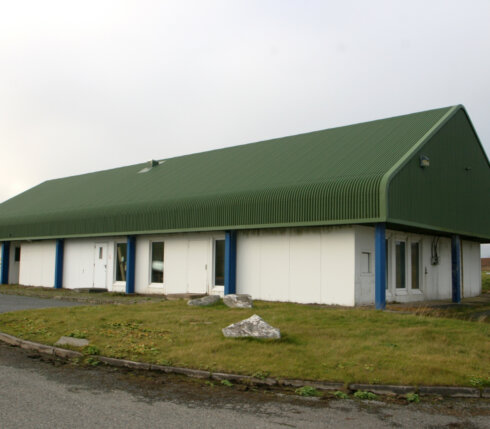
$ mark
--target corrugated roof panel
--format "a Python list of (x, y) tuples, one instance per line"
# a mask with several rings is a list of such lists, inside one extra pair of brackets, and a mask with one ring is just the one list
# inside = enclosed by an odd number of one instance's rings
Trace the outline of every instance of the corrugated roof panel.
[(306, 224), (328, 224), (380, 220), (380, 185), (382, 178), (451, 108), (444, 108), (424, 112), (217, 150), (168, 159), (143, 174), (138, 173), (148, 164), (140, 164), (104, 171), (48, 181), (0, 205), (0, 238), (39, 237), (201, 229), (213, 229)]

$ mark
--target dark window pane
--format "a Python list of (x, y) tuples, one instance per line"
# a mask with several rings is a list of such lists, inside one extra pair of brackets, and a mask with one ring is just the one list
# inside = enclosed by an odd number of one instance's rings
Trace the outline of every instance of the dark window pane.
[(118, 243), (116, 246), (116, 281), (126, 281), (126, 257), (127, 243)]
[(396, 244), (396, 288), (402, 289), (401, 288), (406, 288), (405, 281), (405, 242), (401, 241), (397, 241)]
[(152, 256), (151, 273), (151, 283), (163, 283), (164, 275), (164, 242), (153, 242), (151, 251)]
[(15, 247), (14, 261), (17, 262), (21, 261), (20, 260), (21, 248), (19, 247)]
[(419, 249), (419, 243), (412, 243), (411, 246), (411, 289), (419, 289), (420, 274)]
[(215, 253), (214, 257), (215, 261), (215, 285), (224, 286), (224, 277), (225, 255), (225, 240), (215, 240)]

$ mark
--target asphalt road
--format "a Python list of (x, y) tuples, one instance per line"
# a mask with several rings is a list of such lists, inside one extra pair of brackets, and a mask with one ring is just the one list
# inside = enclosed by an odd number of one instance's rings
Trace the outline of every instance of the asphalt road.
[(341, 400), (310, 400), (268, 391), (245, 391), (239, 387), (211, 386), (202, 381), (190, 381), (184, 378), (144, 372), (124, 371), (106, 367), (82, 368), (64, 362), (0, 343), (0, 425), (1, 429), (20, 428), (168, 428), (347, 428), (390, 428), (395, 427), (418, 428), (490, 428), (490, 402), (480, 400), (449, 400), (406, 405), (373, 401)]
[(33, 297), (23, 296), (4, 294), (0, 294), (0, 313), (3, 313), (11, 311), (39, 308), (74, 306), (81, 305), (81, 304), (76, 302), (64, 301), (57, 299), (46, 299)]

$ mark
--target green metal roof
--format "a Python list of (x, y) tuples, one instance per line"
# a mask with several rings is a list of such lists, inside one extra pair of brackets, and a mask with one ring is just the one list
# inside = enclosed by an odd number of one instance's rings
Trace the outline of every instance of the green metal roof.
[[(168, 159), (144, 173), (139, 172), (148, 164), (140, 164), (76, 176), (47, 181), (7, 201), (0, 205), (0, 239), (39, 238), (201, 230), (213, 230), (304, 225), (324, 225), (389, 221), (389, 202), (388, 193), (391, 181), (415, 155), (462, 107), (455, 106), (391, 118)], [(490, 238), (488, 231), (458, 228), (474, 236)], [(488, 160), (482, 151), (487, 169), (483, 174), (488, 183)]]

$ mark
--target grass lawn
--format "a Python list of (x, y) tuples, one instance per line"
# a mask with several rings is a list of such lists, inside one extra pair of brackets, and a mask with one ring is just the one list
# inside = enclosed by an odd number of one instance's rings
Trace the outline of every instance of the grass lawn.
[(482, 293), (490, 293), (490, 272), (482, 271)]
[[(61, 335), (70, 335), (88, 338), (92, 344), (98, 347), (101, 355), (163, 364), (252, 375), (348, 382), (454, 385), (490, 385), (490, 328), (488, 324), (454, 319), (436, 318), (361, 309), (346, 309), (320, 306), (255, 301), (255, 309), (230, 309), (221, 304), (206, 308), (190, 307), (182, 300), (121, 305), (106, 305), (11, 312), (0, 315), (0, 330), (27, 339), (53, 345)], [(220, 329), (256, 313), (282, 331), (283, 338), (279, 341), (224, 338)]]

